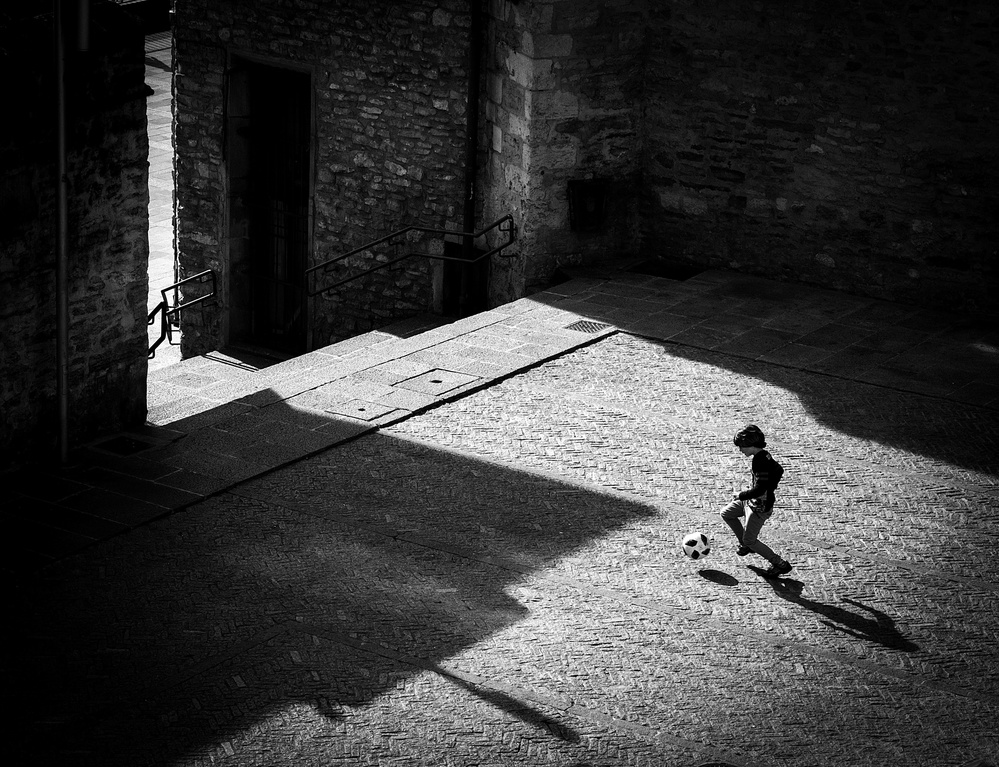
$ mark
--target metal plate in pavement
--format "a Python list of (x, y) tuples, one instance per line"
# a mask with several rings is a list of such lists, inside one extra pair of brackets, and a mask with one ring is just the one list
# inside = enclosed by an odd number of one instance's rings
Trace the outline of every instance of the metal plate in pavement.
[(333, 414), (347, 416), (351, 418), (366, 421), (372, 421), (395, 410), (395, 407), (377, 403), (374, 403), (359, 399), (354, 399), (347, 402), (341, 403), (327, 409), (327, 411)]
[(395, 384), (396, 387), (410, 390), (433, 396), (437, 396), (480, 379), (478, 376), (441, 369), (435, 369), (428, 372)]

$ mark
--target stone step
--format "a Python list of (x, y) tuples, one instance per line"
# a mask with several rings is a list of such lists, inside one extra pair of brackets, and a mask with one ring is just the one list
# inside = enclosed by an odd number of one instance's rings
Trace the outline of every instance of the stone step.
[(261, 394), (268, 401), (285, 399), (400, 356), (400, 349), (413, 350), (436, 344), (440, 340), (431, 334), (452, 324), (450, 319), (424, 313), (297, 356), (274, 362), (251, 349), (225, 349), (186, 359), (150, 373), (147, 399), (150, 423), (163, 424), (218, 408), (224, 404), (238, 401), (255, 406), (262, 405)]

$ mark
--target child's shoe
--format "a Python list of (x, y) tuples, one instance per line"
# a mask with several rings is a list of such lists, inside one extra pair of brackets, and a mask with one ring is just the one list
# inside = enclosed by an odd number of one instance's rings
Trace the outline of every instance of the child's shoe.
[(764, 577), (771, 578), (787, 574), (794, 568), (787, 560), (781, 560), (780, 562), (771, 565), (769, 569), (763, 573)]
[(737, 555), (741, 557), (741, 556), (745, 556), (752, 553), (752, 549), (740, 544), (737, 550)]

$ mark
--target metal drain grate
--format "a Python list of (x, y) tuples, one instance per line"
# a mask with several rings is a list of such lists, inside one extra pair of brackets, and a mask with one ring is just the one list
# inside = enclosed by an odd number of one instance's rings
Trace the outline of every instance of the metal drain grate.
[(606, 324), (593, 321), (581, 320), (566, 326), (566, 329), (586, 333), (595, 333), (611, 326)]

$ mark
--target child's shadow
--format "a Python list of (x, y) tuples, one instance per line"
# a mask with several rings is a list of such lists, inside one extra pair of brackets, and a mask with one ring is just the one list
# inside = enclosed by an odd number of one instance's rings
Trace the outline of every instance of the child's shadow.
[[(912, 652), (918, 650), (919, 646), (909, 640), (900, 633), (894, 622), (886, 613), (851, 599), (843, 598), (842, 601), (865, 612), (855, 612), (841, 607), (812, 600), (802, 595), (804, 584), (792, 579), (767, 579), (768, 583), (781, 598), (806, 608), (828, 619), (820, 621), (830, 627), (859, 639), (875, 642), (887, 647), (904, 652)], [(762, 574), (762, 569), (750, 566), (753, 569)]]

